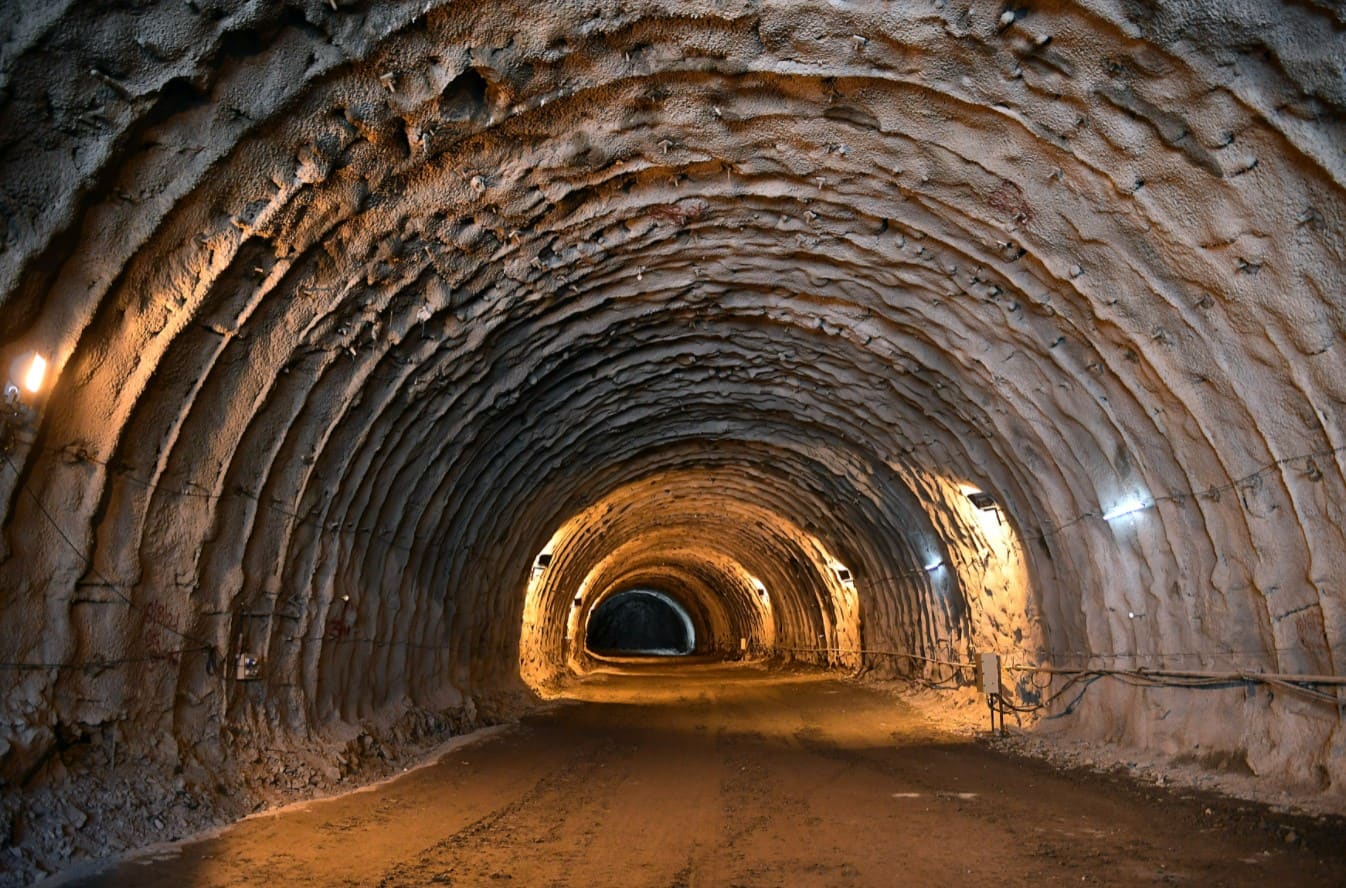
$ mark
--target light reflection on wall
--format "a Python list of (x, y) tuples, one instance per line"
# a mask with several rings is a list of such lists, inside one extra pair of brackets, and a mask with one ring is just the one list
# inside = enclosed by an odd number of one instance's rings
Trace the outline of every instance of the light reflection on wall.
[(993, 494), (968, 481), (941, 480), (941, 498), (949, 519), (941, 522), (938, 509), (932, 510), (931, 519), (945, 525), (944, 542), (949, 552), (948, 567), (956, 572), (968, 599), (969, 647), (974, 650), (995, 651), (1021, 662), (1042, 646), (1038, 605), (1033, 595), (1022, 544), (1003, 503)]
[(829, 664), (857, 669), (862, 665), (861, 608), (856, 578), (849, 568), (828, 552), (820, 541), (810, 536), (809, 541), (819, 563), (828, 566), (823, 572), (831, 600), (820, 603), (826, 626), (825, 636), (819, 640), (821, 646), (829, 651), (827, 659)]

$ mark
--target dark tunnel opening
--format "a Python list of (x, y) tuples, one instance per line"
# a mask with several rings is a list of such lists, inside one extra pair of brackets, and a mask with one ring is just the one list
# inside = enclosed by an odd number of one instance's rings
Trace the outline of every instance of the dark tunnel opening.
[(587, 623), (586, 646), (590, 652), (602, 654), (635, 654), (649, 656), (685, 656), (694, 652), (696, 644), (695, 631), (688, 613), (677, 601), (662, 592), (641, 589), (622, 592), (606, 600), (595, 609)]

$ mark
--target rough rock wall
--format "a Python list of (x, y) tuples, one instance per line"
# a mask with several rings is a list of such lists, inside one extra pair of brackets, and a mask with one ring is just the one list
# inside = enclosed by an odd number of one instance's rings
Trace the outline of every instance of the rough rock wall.
[[(1045, 2), (1013, 7), (969, 2), (169, 2), (126, 5), (74, 1), (11, 6), (0, 20), (0, 366), (33, 347), (53, 358), (54, 380), (0, 465), (0, 660), (4, 661), (0, 775), (26, 792), (87, 773), (95, 740), (160, 770), (186, 765), (228, 781), (246, 743), (331, 745), (414, 712), (460, 714), (470, 696), (519, 686), (520, 657), (545, 671), (564, 667), (565, 646), (527, 647), (528, 627), (563, 640), (572, 588), (528, 611), (530, 565), (558, 529), (606, 498), (665, 475), (678, 479), (685, 544), (671, 565), (656, 564), (658, 501), (638, 502), (621, 556), (592, 531), (574, 571), (604, 565), (604, 583), (680, 582), (720, 638), (853, 648), (827, 558), (852, 570), (862, 644), (936, 656), (992, 646), (1023, 661), (1339, 673), (1346, 631), (1342, 448), (1346, 13), (1328, 2)], [(1163, 691), (1099, 683), (1065, 728), (1126, 743), (1235, 751), (1258, 773), (1338, 791), (1346, 784), (1346, 739), (1339, 708), (1278, 693)], [(966, 484), (993, 494), (1011, 533), (998, 539), (957, 499)], [(688, 536), (728, 477), (740, 479), (718, 523)], [(258, 681), (234, 682), (231, 660), (245, 650), (263, 660)], [(1151, 507), (1111, 523), (1100, 516), (1130, 495)], [(770, 612), (753, 603), (752, 576), (770, 588)]]

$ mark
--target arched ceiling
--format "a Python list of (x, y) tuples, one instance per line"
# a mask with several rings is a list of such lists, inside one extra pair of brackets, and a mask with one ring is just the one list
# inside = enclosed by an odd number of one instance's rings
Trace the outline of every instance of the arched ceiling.
[[(799, 643), (825, 612), (826, 556), (792, 578), (778, 566), (809, 539), (855, 572), (859, 637), (824, 640), (928, 652), (992, 645), (1029, 658), (1174, 652), (1316, 671), (1338, 668), (1346, 630), (1342, 593), (1343, 214), (1346, 15), (1330, 3), (1043, 3), (1013, 8), (968, 2), (332, 2), (106, 4), (74, 0), (14, 15), (3, 27), (1, 358), (36, 348), (53, 358), (53, 380), (0, 472), (4, 658), (18, 662), (126, 661), (114, 669), (16, 672), (5, 703), (35, 728), (12, 755), (36, 756), (59, 719), (158, 718), (186, 737), (205, 730), (217, 711), (283, 710), (293, 727), (439, 704), (516, 681), (529, 621), (562, 637), (571, 586), (526, 613), (532, 560), (562, 527), (578, 533), (575, 578), (601, 565), (612, 583), (673, 571), (723, 614), (749, 613), (740, 567), (780, 595), (771, 630)], [(208, 651), (260, 653), (276, 696), (262, 704), (217, 681)], [(963, 500), (964, 486), (989, 491), (1001, 506), (1000, 540)], [(677, 499), (673, 568), (655, 556), (672, 545), (653, 491), (667, 480)], [(1100, 516), (1131, 495), (1150, 507), (1117, 523)], [(619, 534), (594, 504), (630, 505)]]

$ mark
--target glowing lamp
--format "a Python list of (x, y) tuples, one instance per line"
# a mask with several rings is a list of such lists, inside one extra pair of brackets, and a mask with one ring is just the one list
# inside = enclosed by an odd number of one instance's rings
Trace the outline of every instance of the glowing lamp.
[(39, 393), (45, 384), (49, 361), (41, 354), (33, 350), (22, 355), (11, 364), (10, 371), (4, 387), (5, 401), (14, 407), (25, 393), (30, 395)]
[(1102, 515), (1102, 520), (1110, 522), (1120, 518), (1146, 509), (1154, 504), (1138, 497), (1133, 497), (1122, 500), (1111, 509), (1106, 511)]
[(926, 564), (923, 569), (928, 572), (932, 572), (942, 567), (944, 563), (942, 559), (936, 559)]
[(33, 353), (29, 359), (27, 368), (22, 377), (22, 386), (30, 393), (38, 393), (42, 388), (45, 379), (48, 363), (44, 356), (38, 353)]

